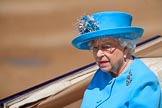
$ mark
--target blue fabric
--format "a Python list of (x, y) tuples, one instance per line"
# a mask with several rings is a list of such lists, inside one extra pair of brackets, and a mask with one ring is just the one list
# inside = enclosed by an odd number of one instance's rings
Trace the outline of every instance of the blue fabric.
[(160, 104), (160, 108), (162, 108), (162, 89), (161, 91), (161, 95)]
[(142, 61), (135, 57), (133, 61), (125, 72), (124, 72), (119, 76), (115, 78), (111, 77), (112, 76), (108, 73), (103, 72), (99, 69), (95, 74), (84, 94), (83, 100), (81, 106), (81, 108), (160, 108), (160, 103), (161, 91), (159, 82), (157, 78), (154, 74)]

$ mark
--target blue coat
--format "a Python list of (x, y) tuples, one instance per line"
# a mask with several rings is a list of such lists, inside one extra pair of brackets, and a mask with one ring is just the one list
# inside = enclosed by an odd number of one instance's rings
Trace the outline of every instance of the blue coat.
[(103, 72), (99, 69), (98, 69), (90, 83), (85, 92), (81, 106), (81, 108), (159, 108), (160, 102), (160, 96), (161, 91), (159, 82), (157, 78), (151, 70), (139, 59), (135, 57), (133, 61), (127, 69), (119, 76), (115, 78), (114, 78), (108, 73)]

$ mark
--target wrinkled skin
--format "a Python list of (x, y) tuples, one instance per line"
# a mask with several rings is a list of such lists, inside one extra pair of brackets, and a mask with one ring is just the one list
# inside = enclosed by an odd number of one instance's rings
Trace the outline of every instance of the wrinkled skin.
[[(123, 48), (122, 45), (121, 47), (117, 39), (113, 38), (99, 38), (101, 39), (97, 39), (91, 42), (91, 47), (95, 61), (102, 71), (106, 72), (110, 72), (113, 77), (115, 77), (119, 76), (126, 67), (131, 58), (131, 57), (129, 53), (128, 54), (129, 50), (127, 47)], [(110, 48), (109, 49), (104, 47), (104, 45), (109, 45), (112, 47)], [(125, 54), (125, 58), (124, 56)]]

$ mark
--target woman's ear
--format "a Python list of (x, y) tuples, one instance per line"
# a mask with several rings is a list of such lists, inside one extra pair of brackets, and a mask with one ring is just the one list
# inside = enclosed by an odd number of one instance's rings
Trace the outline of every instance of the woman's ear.
[(126, 54), (127, 55), (129, 51), (127, 50), (129, 50), (127, 46), (125, 47), (124, 48), (124, 54)]
[(127, 57), (128, 59), (129, 53), (129, 49), (126, 45), (126, 47), (124, 47), (123, 51), (124, 57), (124, 61), (126, 61)]
[(130, 59), (132, 56), (130, 52), (130, 49), (126, 46), (123, 51), (124, 55), (124, 59), (126, 62), (126, 59)]

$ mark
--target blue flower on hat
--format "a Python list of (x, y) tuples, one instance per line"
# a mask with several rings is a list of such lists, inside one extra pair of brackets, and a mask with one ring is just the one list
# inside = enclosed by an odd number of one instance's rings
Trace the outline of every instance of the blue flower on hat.
[(93, 17), (89, 15), (87, 15), (82, 18), (80, 20), (78, 24), (78, 29), (80, 33), (81, 34), (82, 34), (94, 31), (99, 30), (99, 27), (97, 23)]

